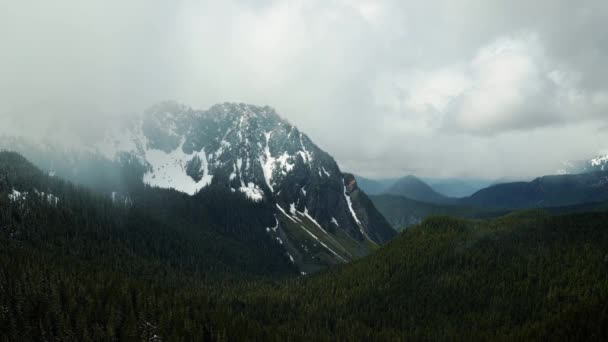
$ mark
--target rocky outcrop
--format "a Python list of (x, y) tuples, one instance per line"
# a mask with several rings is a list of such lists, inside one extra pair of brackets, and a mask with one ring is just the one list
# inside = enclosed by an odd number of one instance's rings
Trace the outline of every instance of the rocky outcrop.
[(380, 243), (384, 243), (395, 237), (395, 231), (391, 227), (389, 223), (375, 207), (367, 195), (358, 187), (356, 179), (354, 175), (346, 173), (344, 176), (344, 182), (346, 190), (346, 194), (351, 198), (353, 209), (365, 232), (370, 239)]

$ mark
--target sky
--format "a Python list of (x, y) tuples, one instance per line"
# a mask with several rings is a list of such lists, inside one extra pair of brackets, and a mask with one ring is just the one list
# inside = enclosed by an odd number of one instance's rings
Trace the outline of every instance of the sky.
[(555, 172), (562, 161), (584, 159), (608, 152), (608, 45), (608, 2), (601, 0), (577, 1), (555, 0), (522, 1), (436, 0), (351, 0), (229, 0), (221, 1), (167, 0), (91, 1), (71, 0), (0, 0), (0, 132), (24, 131), (36, 135), (68, 135), (93, 138), (125, 116), (141, 112), (161, 100), (175, 100), (201, 110), (220, 102), (243, 102), (274, 107), (279, 114), (308, 134), (318, 145), (335, 157), (342, 169), (369, 177), (382, 178), (412, 174), (429, 177), (468, 177), (500, 179), (521, 179)]

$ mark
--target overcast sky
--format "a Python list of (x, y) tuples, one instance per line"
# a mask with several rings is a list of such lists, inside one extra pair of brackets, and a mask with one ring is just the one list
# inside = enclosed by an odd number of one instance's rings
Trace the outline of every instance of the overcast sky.
[(0, 126), (6, 130), (14, 126), (34, 131), (57, 132), (58, 127), (78, 127), (80, 134), (90, 134), (120, 115), (138, 112), (161, 100), (172, 99), (202, 110), (218, 102), (235, 101), (271, 106), (334, 156), (343, 169), (367, 176), (390, 177), (408, 174), (437, 177), (524, 178), (553, 172), (560, 161), (587, 158), (608, 151), (608, 1), (534, 0), (486, 1), (474, 0), (416, 1), (314, 0), (274, 1), (270, 0), (198, 1), (109, 0), (99, 1), (65, 0), (46, 1), (0, 0)]

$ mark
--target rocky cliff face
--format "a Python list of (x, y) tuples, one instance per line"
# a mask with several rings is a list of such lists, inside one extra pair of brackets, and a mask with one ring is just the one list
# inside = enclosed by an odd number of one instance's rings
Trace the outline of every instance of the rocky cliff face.
[[(355, 210), (351, 210), (350, 191), (345, 188), (344, 176), (333, 158), (314, 144), (305, 134), (285, 120), (281, 119), (272, 108), (238, 104), (223, 104), (214, 106), (206, 111), (198, 111), (173, 103), (164, 103), (147, 110), (141, 122), (141, 131), (130, 136), (136, 149), (131, 151), (145, 163), (147, 168), (142, 181), (152, 186), (170, 188), (192, 194), (211, 184), (228, 187), (234, 191), (243, 193), (253, 201), (273, 201), (286, 210), (294, 209), (301, 212), (306, 212), (322, 226), (336, 225), (358, 240), (363, 240), (368, 230), (375, 230), (358, 219)], [(381, 243), (386, 241), (383, 234), (370, 236), (373, 242)], [(361, 215), (367, 215), (365, 206), (358, 204)], [(131, 132), (136, 132), (140, 127), (134, 127)], [(355, 194), (360, 192), (357, 187)]]
[[(207, 110), (195, 110), (176, 103), (168, 102), (154, 106), (126, 130), (108, 136), (104, 145), (105, 154), (109, 157), (131, 155), (130, 160), (139, 160), (146, 169), (141, 180), (151, 187), (170, 188), (192, 195), (209, 186), (223, 187), (244, 195), (252, 201), (270, 203), (276, 210), (276, 225), (268, 228), (269, 233), (286, 245), (290, 258), (301, 259), (303, 263), (309, 262), (323, 254), (331, 260), (342, 262), (367, 253), (373, 245), (384, 243), (394, 236), (395, 232), (358, 187), (352, 175), (342, 173), (334, 159), (312, 142), (309, 137), (276, 113), (273, 108), (231, 103), (216, 105)], [(310, 246), (306, 246), (303, 240), (309, 240)], [(309, 253), (317, 247), (319, 253)]]
[[(366, 254), (376, 245), (385, 243), (396, 234), (357, 185), (354, 176), (342, 173), (335, 160), (295, 126), (280, 117), (272, 108), (233, 103), (227, 103), (216, 105), (207, 110), (196, 110), (174, 102), (163, 102), (152, 107), (123, 126), (107, 133), (103, 141), (92, 146), (80, 146), (70, 150), (44, 143), (29, 143), (19, 139), (0, 139), (0, 147), (19, 151), (49, 173), (87, 186), (112, 196), (130, 199), (130, 190), (143, 184), (153, 187), (175, 190), (192, 196), (209, 187), (217, 187), (272, 209), (274, 216), (266, 219), (269, 227), (260, 227), (285, 248), (287, 256), (307, 272), (331, 264), (344, 262)], [(267, 209), (259, 215), (267, 215)]]
[(387, 228), (391, 226), (387, 221), (374, 206), (371, 200), (358, 186), (355, 176), (351, 174), (344, 174), (344, 179), (346, 195), (350, 197), (355, 215), (358, 219), (365, 235), (372, 240), (377, 241), (387, 241), (394, 236), (394, 230)]

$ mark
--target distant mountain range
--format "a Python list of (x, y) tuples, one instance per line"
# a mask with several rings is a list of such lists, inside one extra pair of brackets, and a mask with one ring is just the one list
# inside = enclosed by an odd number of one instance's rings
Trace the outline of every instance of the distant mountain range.
[(600, 171), (580, 174), (547, 176), (537, 178), (530, 182), (515, 182), (494, 185), (479, 191), (469, 197), (460, 199), (458, 203), (472, 206), (502, 208), (528, 208), (549, 207), (568, 206), (586, 203), (600, 202), (608, 200), (608, 171)]
[[(608, 171), (596, 171), (571, 175), (559, 175), (539, 177), (529, 182), (510, 182), (491, 185), (473, 193), (469, 196), (458, 198), (450, 198), (439, 193), (429, 185), (414, 176), (408, 176), (398, 180), (383, 192), (372, 196), (372, 200), (377, 208), (396, 229), (402, 229), (419, 223), (429, 216), (438, 215), (445, 215), (469, 218), (497, 217), (514, 210), (530, 208), (549, 208), (554, 211), (567, 211), (574, 210), (578, 206), (590, 209), (595, 202), (601, 204), (608, 201)], [(596, 160), (595, 165), (601, 167)]]
[[(467, 196), (459, 197), (448, 197), (435, 189), (443, 187), (442, 183), (437, 183), (433, 186), (414, 176), (407, 176), (399, 179), (382, 191), (373, 193), (377, 195), (381, 194), (398, 196), (424, 203), (444, 205), (452, 205), (468, 207), (500, 208), (505, 209), (572, 206), (587, 203), (600, 202), (608, 199), (608, 157), (598, 157), (584, 163), (586, 166), (581, 173), (543, 176), (528, 182), (506, 182), (493, 184), (478, 190)], [(458, 182), (451, 180), (448, 187)]]
[(469, 178), (421, 178), (421, 180), (425, 182), (437, 192), (447, 197), (458, 198), (469, 196), (478, 191), (496, 182), (497, 181), (492, 180)]
[(373, 179), (364, 177), (357, 175), (356, 177), (358, 181), (359, 187), (369, 195), (375, 195), (383, 193), (397, 181), (397, 179)]
[(418, 201), (430, 203), (445, 204), (453, 203), (455, 200), (439, 193), (426, 183), (414, 176), (410, 175), (399, 179), (383, 193), (387, 194), (400, 196)]
[(444, 204), (454, 202), (455, 198), (470, 196), (477, 191), (491, 184), (489, 180), (473, 179), (445, 178), (419, 178), (413, 175), (409, 175), (404, 177), (396, 179), (382, 179), (376, 180), (358, 176), (359, 185), (367, 194), (374, 195), (387, 194), (406, 197), (412, 199), (423, 202)]
[[(405, 178), (412, 178), (418, 181), (411, 182), (411, 186), (421, 182), (425, 183), (430, 187), (432, 191), (446, 197), (452, 197), (456, 198), (468, 196), (481, 189), (490, 185), (492, 181), (480, 179), (464, 178), (420, 178), (410, 175), (405, 177), (392, 179), (374, 179), (357, 176), (360, 187), (368, 194), (373, 195), (386, 194), (394, 186)], [(417, 192), (413, 189), (407, 189), (407, 185), (403, 184), (405, 192)], [(429, 195), (420, 194), (425, 197)]]
[(487, 208), (453, 204), (440, 204), (423, 202), (414, 200), (401, 196), (383, 194), (371, 196), (373, 203), (395, 229), (402, 230), (414, 225), (422, 223), (426, 219), (431, 216), (450, 216), (466, 218), (485, 218), (501, 216), (511, 211), (511, 210)]

